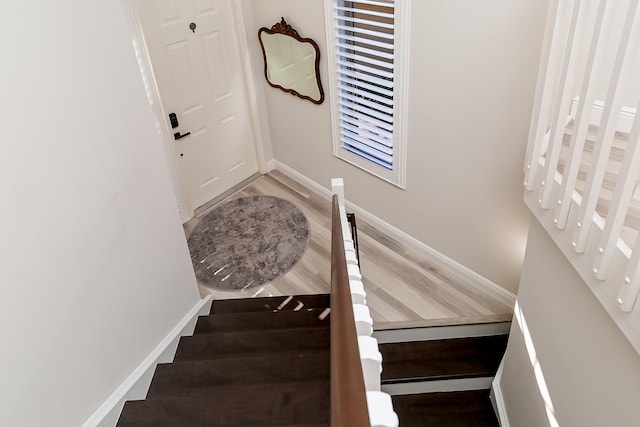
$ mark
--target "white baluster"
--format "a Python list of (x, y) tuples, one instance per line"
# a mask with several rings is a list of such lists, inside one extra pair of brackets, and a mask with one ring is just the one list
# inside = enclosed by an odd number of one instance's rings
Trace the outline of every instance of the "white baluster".
[(349, 251), (345, 250), (345, 254), (346, 260), (348, 264), (352, 264), (357, 265), (358, 263), (357, 257), (355, 251)]
[(380, 391), (380, 375), (382, 371), (382, 356), (378, 349), (378, 344), (376, 338), (365, 336), (358, 336), (358, 344), (363, 372), (366, 391)]
[[(632, 253), (625, 272), (624, 283), (621, 285), (617, 297), (618, 301), (623, 311), (632, 311), (640, 291), (640, 230), (637, 234), (636, 239), (632, 248)], [(636, 115), (632, 129), (629, 142), (635, 146), (637, 152), (640, 141), (640, 117)], [(640, 164), (634, 164), (635, 169), (640, 169)], [(639, 107), (636, 111), (640, 111), (640, 104)]]
[(352, 300), (352, 304), (366, 304), (366, 293), (364, 287), (363, 282), (358, 280), (349, 280)]
[(353, 243), (355, 243), (352, 240), (348, 246), (345, 246), (345, 252), (353, 253), (354, 254), (356, 253), (355, 248)]
[(349, 252), (354, 253), (355, 255), (355, 251), (354, 242), (351, 240), (345, 240), (343, 241), (345, 249), (345, 254)]
[(351, 250), (355, 251), (354, 246), (354, 242), (350, 226), (349, 226), (343, 223), (346, 222), (346, 219), (343, 219), (342, 231), (344, 244), (345, 244), (345, 250)]
[(638, 297), (640, 293), (640, 233), (638, 233), (634, 246), (635, 250), (633, 250), (631, 258), (628, 263), (624, 277), (623, 282), (620, 286), (617, 297), (617, 301), (623, 311), (629, 312), (633, 309)]
[(353, 304), (354, 319), (358, 336), (371, 336), (373, 332), (373, 321), (371, 317), (369, 308), (365, 305), (361, 304), (357, 304)]
[[(367, 394), (367, 402), (370, 422), (372, 427), (399, 427), (399, 420), (397, 415), (394, 411), (391, 396), (383, 392), (377, 391), (369, 391)], [(424, 425), (428, 425), (428, 421), (427, 423)]]
[(349, 280), (362, 280), (362, 277), (358, 265), (348, 264), (347, 263), (347, 267), (349, 278)]

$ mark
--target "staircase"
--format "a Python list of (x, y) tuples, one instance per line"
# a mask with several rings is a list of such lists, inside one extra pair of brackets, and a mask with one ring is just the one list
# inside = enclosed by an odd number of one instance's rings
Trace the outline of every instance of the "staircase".
[[(240, 426), (328, 426), (330, 422), (330, 375), (328, 295), (302, 295), (296, 296), (213, 301), (210, 315), (199, 317), (193, 336), (181, 337), (173, 363), (157, 365), (146, 400), (126, 402), (117, 427)], [(505, 349), (509, 323), (473, 325), (375, 331), (383, 358), (382, 390), (390, 394), (402, 426), (462, 426), (495, 427), (499, 425), (489, 399), (489, 389)]]
[(158, 365), (145, 400), (126, 402), (117, 427), (240, 426), (254, 426), (279, 425), (296, 426), (329, 425), (330, 415), (330, 378), (328, 295), (307, 295), (291, 297), (277, 297), (214, 301), (209, 315), (198, 318), (193, 336), (181, 337), (173, 363)]
[[(460, 426), (499, 427), (498, 421), (489, 398), (490, 387), (505, 350), (508, 337), (508, 323), (475, 326), (441, 327), (394, 331), (379, 331), (375, 333), (380, 343), (380, 350), (383, 356), (382, 390), (392, 395), (393, 405), (402, 426), (440, 426), (455, 427)], [(413, 335), (398, 342), (396, 338), (406, 334)]]
[[(158, 365), (145, 400), (126, 402), (117, 427), (278, 426), (329, 426), (330, 419), (329, 295), (302, 295), (296, 296), (213, 301), (209, 315), (198, 318), (193, 336), (181, 337), (173, 363)], [(391, 395), (401, 426), (462, 426), (495, 427), (499, 425), (489, 399), (489, 388), (506, 347), (508, 323), (375, 331), (383, 358), (382, 389)]]

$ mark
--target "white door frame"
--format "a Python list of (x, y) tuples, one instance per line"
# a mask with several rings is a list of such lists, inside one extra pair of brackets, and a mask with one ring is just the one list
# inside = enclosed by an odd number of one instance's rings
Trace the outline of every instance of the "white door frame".
[[(125, 8), (129, 15), (132, 29), (132, 37), (141, 73), (144, 80), (152, 110), (155, 116), (158, 128), (162, 135), (165, 142), (164, 151), (180, 216), (183, 223), (187, 221), (193, 217), (193, 213), (188, 210), (185, 203), (183, 192), (181, 188), (171, 147), (174, 141), (173, 134), (166, 119), (168, 116), (161, 101), (161, 95), (157, 83), (141, 24), (133, 6), (133, 0), (122, 0)], [(264, 174), (269, 171), (265, 155), (264, 144), (260, 122), (253, 77), (251, 71), (248, 42), (246, 36), (242, 7), (239, 0), (231, 0), (234, 22), (234, 26), (241, 50), (241, 60), (249, 110), (252, 130), (259, 172)]]

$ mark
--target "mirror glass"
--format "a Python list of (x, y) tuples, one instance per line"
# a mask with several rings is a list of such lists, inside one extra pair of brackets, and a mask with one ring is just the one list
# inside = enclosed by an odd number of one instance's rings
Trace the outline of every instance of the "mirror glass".
[(306, 38), (301, 38), (295, 30), (282, 18), (281, 22), (274, 25), (271, 29), (261, 28), (258, 33), (259, 38), (263, 53), (265, 64), (265, 76), (268, 82), (272, 86), (317, 104), (323, 103), (324, 97), (319, 74), (319, 50), (317, 45), (313, 40)]

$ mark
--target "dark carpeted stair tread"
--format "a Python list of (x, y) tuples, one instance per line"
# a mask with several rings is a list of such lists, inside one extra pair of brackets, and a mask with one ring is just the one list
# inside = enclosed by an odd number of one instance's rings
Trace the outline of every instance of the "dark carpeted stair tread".
[(330, 387), (328, 381), (311, 381), (287, 385), (271, 385), (267, 384), (239, 386), (227, 392), (223, 386), (210, 389), (204, 396), (130, 401), (126, 403), (117, 427), (172, 427), (249, 426), (286, 425), (328, 425), (330, 417), (329, 403), (330, 399)]
[(183, 337), (180, 340), (174, 361), (195, 360), (207, 360), (221, 358), (227, 358), (232, 355), (247, 356), (252, 353), (277, 353), (294, 352), (308, 350), (320, 350), (329, 348), (330, 333), (329, 328), (320, 328), (313, 327), (307, 328), (282, 329), (263, 331), (219, 332)]
[(323, 312), (327, 309), (304, 309), (297, 311), (276, 311), (218, 314), (199, 317), (196, 324), (194, 334), (199, 334), (223, 331), (239, 331), (262, 330), (276, 329), (286, 327), (290, 328), (301, 327), (329, 327), (330, 315)]
[(271, 382), (279, 383), (328, 379), (330, 375), (330, 365), (329, 350), (285, 354), (277, 353), (273, 355), (267, 354), (250, 357), (240, 357), (212, 360), (175, 362), (170, 364), (161, 364), (157, 366), (147, 398), (167, 397), (173, 394), (178, 395), (187, 395), (190, 389), (219, 385), (234, 384), (265, 383)]
[(243, 312), (296, 310), (305, 309), (327, 308), (330, 307), (330, 294), (315, 294), (311, 295), (306, 295), (282, 296), (255, 298), (220, 300), (213, 300), (210, 314), (238, 313)]
[(164, 394), (151, 397), (147, 396), (147, 401), (151, 400), (171, 398), (200, 397), (207, 397), (213, 402), (219, 401), (219, 396), (230, 394), (237, 394), (242, 396), (247, 399), (260, 399), (263, 394), (274, 393), (274, 394), (297, 393), (308, 393), (311, 387), (318, 387), (322, 388), (329, 385), (329, 377), (319, 379), (281, 382), (247, 383), (225, 384), (202, 384), (197, 386), (177, 388), (172, 391), (166, 389)]
[(383, 383), (437, 379), (460, 378), (479, 376), (494, 376), (505, 350), (508, 337), (507, 335), (439, 340), (380, 344), (380, 348), (383, 358), (384, 368), (382, 374)]
[(448, 427), (500, 427), (489, 398), (489, 390), (479, 390), (471, 391), (401, 395), (392, 396), (394, 409), (398, 415), (401, 427), (417, 426)]

